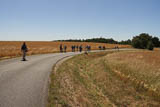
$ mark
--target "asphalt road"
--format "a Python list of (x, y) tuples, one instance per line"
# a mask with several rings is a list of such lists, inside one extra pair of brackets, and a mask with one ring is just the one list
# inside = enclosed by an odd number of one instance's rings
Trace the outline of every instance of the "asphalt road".
[[(47, 100), (48, 84), (49, 76), (51, 71), (54, 64), (61, 59), (66, 58), (64, 57), (75, 55), (80, 53), (74, 53), (70, 52), (68, 53), (62, 53), (50, 54), (38, 55), (28, 56), (27, 59), (29, 61), (21, 61), (21, 58), (17, 58), (0, 61), (0, 107), (45, 107), (46, 105)], [(93, 52), (97, 52), (99, 51), (95, 51)]]
[(21, 61), (21, 58), (17, 58), (6, 60), (0, 61), (0, 107), (45, 107), (46, 103), (48, 88), (48, 83), (49, 75), (51, 71), (54, 64), (59, 60), (65, 57), (78, 54), (80, 53), (74, 53), (68, 52), (70, 53), (60, 53), (52, 54), (38, 55), (28, 56), (27, 59), (29, 61)]

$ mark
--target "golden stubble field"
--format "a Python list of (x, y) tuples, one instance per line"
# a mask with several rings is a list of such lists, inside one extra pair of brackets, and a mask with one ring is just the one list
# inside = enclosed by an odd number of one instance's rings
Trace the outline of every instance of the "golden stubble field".
[[(99, 43), (95, 43), (79, 42), (51, 42), (47, 41), (49, 42), (39, 41), (27, 41), (26, 43), (29, 50), (27, 54), (30, 55), (38, 54), (51, 53), (59, 52), (59, 46), (60, 44), (68, 46), (67, 47), (67, 51), (71, 51), (71, 46), (74, 45), (83, 45), (84, 48), (86, 45), (90, 45), (93, 50), (99, 49), (98, 48), (98, 46), (105, 46), (107, 48), (114, 48), (115, 46), (119, 46), (119, 48), (129, 48), (132, 46), (126, 45), (109, 44)], [(23, 41), (0, 41), (0, 58), (7, 58), (19, 56), (21, 55), (21, 46), (23, 43)]]
[(72, 58), (62, 63), (58, 68), (54, 68), (51, 74), (51, 79), (49, 95), (49, 102), (48, 107), (55, 106), (64, 106), (97, 107), (160, 107), (160, 61), (157, 59), (160, 59), (160, 52), (158, 48), (154, 51), (140, 50), (136, 50), (107, 52), (103, 52), (84, 54), (79, 55)]

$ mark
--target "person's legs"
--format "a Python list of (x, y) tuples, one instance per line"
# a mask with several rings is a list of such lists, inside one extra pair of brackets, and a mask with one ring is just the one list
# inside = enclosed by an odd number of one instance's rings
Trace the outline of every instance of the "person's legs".
[(25, 56), (26, 58), (26, 52), (27, 51), (23, 50), (23, 61), (27, 60), (26, 59)]

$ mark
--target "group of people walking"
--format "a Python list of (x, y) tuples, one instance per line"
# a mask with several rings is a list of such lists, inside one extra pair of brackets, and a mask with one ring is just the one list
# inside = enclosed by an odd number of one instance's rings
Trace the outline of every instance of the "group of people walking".
[[(71, 48), (72, 52), (77, 52), (75, 51), (79, 52), (77, 51), (82, 52), (83, 50), (87, 51), (90, 51), (91, 50), (91, 46), (87, 45), (85, 48), (81, 45), (72, 45)], [(66, 52), (67, 50), (67, 46), (65, 44), (64, 47), (61, 43), (60, 45), (59, 49), (60, 47), (60, 52)]]
[(106, 47), (104, 46), (99, 46), (99, 50), (106, 50)]
[[(81, 45), (77, 46), (79, 45), (72, 45), (71, 48), (72, 52), (77, 52), (75, 51), (79, 52), (77, 51), (82, 52), (84, 49), (85, 52), (89, 52), (91, 50), (91, 46), (89, 45), (88, 45), (84, 47)], [(26, 61), (26, 57), (25, 59), (26, 55), (27, 51), (28, 53), (28, 49), (26, 43), (24, 42), (21, 48), (22, 54), (23, 54), (22, 59), (22, 61)], [(67, 45), (63, 45), (61, 43), (59, 47), (60, 51), (61, 52), (67, 52)], [(104, 46), (99, 46), (99, 48), (98, 46), (99, 50), (104, 50), (107, 48)], [(119, 50), (119, 47), (118, 46), (114, 46), (116, 47), (114, 48)]]
[(60, 48), (60, 52), (66, 52), (67, 50), (67, 46), (65, 44), (64, 47), (61, 43)]
[(72, 52), (73, 52), (77, 51), (82, 50), (82, 46), (74, 45), (71, 46)]

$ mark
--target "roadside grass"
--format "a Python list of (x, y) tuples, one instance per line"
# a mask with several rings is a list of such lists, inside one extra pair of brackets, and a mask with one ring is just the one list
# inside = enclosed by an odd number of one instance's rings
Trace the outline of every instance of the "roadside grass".
[[(153, 92), (147, 90), (151, 90), (144, 87), (141, 83), (137, 85), (136, 81), (144, 81), (149, 87), (153, 87), (153, 86), (158, 88), (160, 81), (156, 79), (159, 75), (156, 67), (160, 67), (153, 61), (154, 64), (152, 65), (150, 60), (157, 60), (158, 59), (149, 59), (155, 55), (147, 51), (138, 52), (138, 51), (121, 51), (119, 52), (107, 52), (93, 53), (78, 55), (64, 62), (59, 66), (57, 70), (53, 70), (53, 71), (50, 77), (51, 81), (49, 90), (48, 107), (78, 107), (76, 106), (85, 107), (112, 107), (116, 106), (121, 107), (128, 107), (128, 106), (132, 107), (136, 106), (141, 107), (159, 107), (160, 105), (158, 93), (158, 90)], [(142, 54), (144, 62), (139, 62), (137, 58), (141, 57)], [(129, 55), (134, 55), (134, 62), (132, 56), (131, 59)], [(151, 81), (147, 79), (152, 78)], [(146, 59), (146, 55), (149, 55)], [(143, 63), (143, 68), (139, 67), (142, 66)], [(149, 71), (144, 71), (149, 69)], [(136, 77), (136, 80), (132, 80), (135, 79)], [(137, 63), (137, 65), (134, 64)]]

